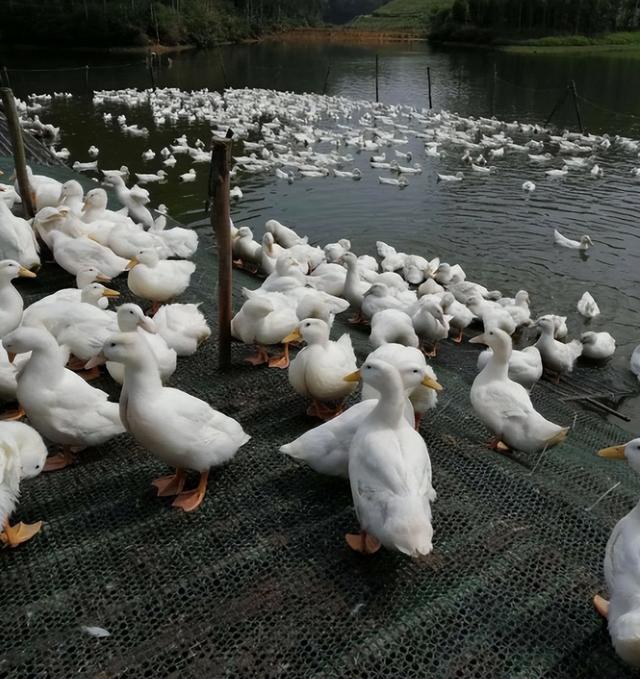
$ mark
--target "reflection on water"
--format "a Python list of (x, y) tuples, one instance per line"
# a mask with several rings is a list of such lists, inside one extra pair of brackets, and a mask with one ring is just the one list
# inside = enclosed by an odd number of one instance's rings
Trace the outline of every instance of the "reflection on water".
[[(358, 252), (373, 252), (375, 240), (386, 240), (401, 250), (461, 263), (471, 278), (513, 294), (519, 287), (529, 289), (536, 314), (552, 311), (569, 315), (572, 335), (587, 329), (607, 329), (617, 338), (619, 347), (615, 360), (620, 367), (620, 391), (634, 388), (637, 384), (627, 370), (628, 356), (640, 339), (640, 271), (637, 263), (640, 247), (637, 221), (640, 205), (640, 182), (632, 181), (629, 170), (640, 163), (635, 156), (612, 151), (597, 157), (605, 178), (597, 181), (584, 172), (571, 172), (563, 183), (544, 179), (544, 168), (529, 167), (520, 153), (496, 162), (498, 173), (491, 177), (468, 175), (461, 184), (436, 184), (436, 172), (454, 173), (461, 168), (459, 149), (448, 149), (446, 159), (425, 158), (420, 141), (413, 138), (408, 148), (425, 169), (403, 192), (377, 184), (377, 173), (368, 169), (368, 154), (358, 154), (354, 164), (364, 172), (360, 183), (334, 179), (301, 180), (290, 185), (259, 174), (240, 178), (244, 198), (233, 209), (235, 222), (255, 225), (259, 231), (267, 218), (278, 218), (323, 243), (349, 236)], [(526, 55), (462, 50), (435, 51), (424, 45), (364, 47), (317, 43), (307, 45), (268, 43), (173, 55), (171, 68), (164, 65), (158, 77), (160, 86), (219, 89), (224, 86), (223, 67), (230, 85), (321, 92), (330, 65), (327, 93), (358, 99), (374, 98), (374, 52), (380, 53), (380, 100), (423, 107), (427, 104), (426, 66), (431, 67), (434, 106), (469, 115), (494, 115), (505, 120), (544, 121), (571, 78), (576, 82), (586, 128), (592, 131), (640, 137), (640, 118), (610, 114), (607, 109), (628, 114), (640, 110), (640, 60), (628, 53)], [(42, 118), (63, 126), (63, 144), (72, 150), (72, 159), (87, 160), (87, 148), (94, 143), (101, 149), (100, 164), (107, 169), (127, 164), (133, 171), (156, 171), (160, 162), (144, 163), (139, 156), (148, 147), (158, 150), (179, 133), (207, 140), (207, 129), (199, 125), (154, 131), (148, 140), (125, 138), (102, 122), (101, 113), (90, 102), (85, 71), (9, 73), (17, 94), (70, 90), (80, 96), (70, 101), (56, 101)], [(88, 85), (95, 89), (150, 86), (145, 64), (117, 67), (142, 58), (124, 55), (108, 57), (47, 55), (47, 67), (89, 64), (114, 66), (90, 71)], [(205, 224), (202, 215), (207, 165), (198, 165), (199, 179), (193, 184), (179, 185), (174, 179), (191, 166), (181, 155), (168, 184), (149, 187), (155, 202), (165, 202), (173, 215), (188, 223)], [(589, 232), (596, 246), (585, 255), (553, 246), (554, 227), (573, 238)], [(587, 324), (574, 309), (585, 289), (594, 294), (603, 314)], [(575, 112), (568, 97), (555, 122), (576, 129)], [(153, 127), (148, 109), (128, 113), (128, 121)], [(20, 57), (20, 67), (41, 67), (37, 56)], [(524, 180), (534, 180), (538, 189), (527, 197), (520, 188)], [(629, 399), (623, 409), (633, 415), (638, 403)], [(4, 61), (10, 68), (18, 63), (9, 56)]]

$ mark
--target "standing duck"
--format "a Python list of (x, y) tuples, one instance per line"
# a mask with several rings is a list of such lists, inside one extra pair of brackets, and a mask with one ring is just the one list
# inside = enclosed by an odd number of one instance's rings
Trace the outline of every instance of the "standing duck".
[[(124, 385), (120, 400), (120, 415), (126, 428), (140, 444), (165, 463), (175, 468), (175, 474), (157, 479), (153, 483), (160, 496), (175, 496), (172, 506), (188, 512), (196, 510), (201, 504), (205, 496), (210, 469), (231, 459), (240, 447), (250, 439), (237, 421), (215, 410), (207, 403), (181, 390), (163, 386), (157, 363), (144, 337), (137, 333), (122, 333), (109, 338), (103, 348), (104, 358), (125, 364)], [(199, 472), (200, 477), (197, 488), (184, 492), (187, 468)]]
[(24, 306), (22, 297), (13, 285), (11, 281), (17, 277), (26, 277), (33, 278), (37, 275), (22, 266), (16, 261), (12, 260), (2, 260), (0, 263), (0, 339), (20, 325), (22, 319)]

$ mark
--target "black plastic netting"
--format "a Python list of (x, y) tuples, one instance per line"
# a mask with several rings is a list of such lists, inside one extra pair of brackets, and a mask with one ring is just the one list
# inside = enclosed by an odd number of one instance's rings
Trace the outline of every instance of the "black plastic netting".
[[(18, 549), (0, 551), (2, 582), (0, 590), (0, 677), (22, 678), (45, 677), (490, 677), (622, 677), (634, 675), (614, 654), (604, 622), (594, 612), (590, 598), (603, 587), (602, 564), (605, 545), (613, 525), (637, 500), (638, 484), (626, 465), (595, 458), (596, 449), (629, 438), (618, 428), (572, 401), (562, 401), (556, 388), (544, 382), (533, 391), (534, 403), (547, 417), (575, 426), (566, 442), (543, 455), (500, 455), (482, 447), (489, 435), (472, 413), (467, 394), (475, 373), (476, 347), (444, 343), (434, 366), (444, 387), (437, 409), (427, 415), (421, 429), (430, 449), (438, 498), (434, 506), (434, 553), (421, 561), (383, 550), (370, 559), (354, 554), (346, 547), (343, 534), (357, 529), (348, 483), (319, 475), (279, 454), (277, 448), (317, 423), (305, 415), (306, 403), (289, 387), (285, 371), (250, 367), (242, 361), (249, 349), (234, 345), (232, 371), (223, 374), (216, 370), (216, 344), (213, 337), (192, 357), (180, 359), (172, 382), (240, 420), (252, 438), (229, 464), (213, 471), (203, 507), (191, 515), (171, 509), (169, 499), (157, 498), (149, 482), (168, 470), (126, 435), (82, 454), (78, 465), (27, 482), (15, 518), (25, 521), (45, 520), (43, 533)], [(205, 300), (203, 308), (212, 324), (216, 290), (212, 235), (203, 227), (196, 275), (186, 300)], [(21, 285), (29, 300), (71, 281), (50, 264), (36, 281)], [(367, 353), (366, 333), (350, 330), (360, 357)], [(109, 638), (93, 638), (81, 626), (99, 626), (109, 631)], [(235, 273), (237, 303), (241, 284), (251, 283), (249, 275)], [(589, 509), (617, 480), (621, 482), (614, 492)], [(578, 385), (589, 373), (581, 368), (571, 380)], [(118, 396), (112, 382), (97, 383)], [(125, 292), (125, 278), (112, 285)], [(337, 321), (334, 334), (346, 327)]]

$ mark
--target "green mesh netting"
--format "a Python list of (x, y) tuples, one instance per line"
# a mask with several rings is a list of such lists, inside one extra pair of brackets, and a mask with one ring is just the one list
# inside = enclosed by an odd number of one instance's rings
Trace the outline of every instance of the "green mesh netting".
[[(475, 373), (476, 348), (444, 343), (434, 366), (446, 390), (421, 427), (431, 454), (438, 499), (434, 506), (434, 553), (421, 561), (383, 550), (369, 560), (349, 551), (342, 536), (357, 528), (348, 483), (321, 476), (278, 454), (279, 446), (316, 424), (304, 414), (306, 403), (289, 388), (285, 371), (252, 368), (242, 361), (249, 349), (234, 345), (232, 372), (217, 372), (214, 337), (194, 357), (180, 359), (173, 383), (240, 420), (252, 437), (230, 464), (213, 471), (204, 505), (192, 516), (169, 508), (170, 500), (155, 497), (150, 481), (168, 470), (126, 435), (82, 454), (79, 465), (26, 482), (16, 518), (26, 521), (45, 520), (44, 531), (25, 546), (0, 552), (0, 677), (283, 677), (511, 677), (633, 677), (613, 653), (605, 624), (592, 610), (591, 597), (602, 587), (602, 562), (606, 541), (614, 524), (637, 500), (638, 484), (626, 465), (595, 458), (596, 449), (629, 438), (615, 426), (571, 401), (563, 401), (557, 388), (545, 382), (534, 389), (533, 402), (546, 416), (575, 426), (566, 442), (543, 456), (501, 456), (482, 447), (488, 435), (471, 410), (467, 394)], [(204, 300), (203, 308), (212, 324), (216, 291), (213, 239), (208, 228), (201, 228), (197, 274), (185, 300)], [(36, 280), (21, 285), (28, 302), (53, 288), (71, 284), (71, 278), (50, 264)], [(367, 353), (366, 333), (350, 329), (360, 357)], [(80, 630), (83, 625), (104, 627), (111, 636), (99, 640)], [(593, 373), (580, 368), (571, 381), (580, 387)], [(618, 480), (621, 486), (589, 511), (589, 507)], [(236, 273), (236, 303), (241, 284), (252, 283), (248, 274)], [(100, 385), (116, 397), (117, 389), (106, 379)], [(124, 292), (127, 280), (120, 278), (113, 286)]]

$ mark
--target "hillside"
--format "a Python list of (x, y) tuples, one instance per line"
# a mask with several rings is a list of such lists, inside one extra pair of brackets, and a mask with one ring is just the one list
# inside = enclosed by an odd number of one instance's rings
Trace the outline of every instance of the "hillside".
[(432, 14), (444, 8), (448, 8), (453, 4), (453, 0), (391, 0), (368, 15), (357, 17), (349, 25), (355, 28), (374, 31), (407, 30), (413, 30), (417, 32), (428, 32)]

